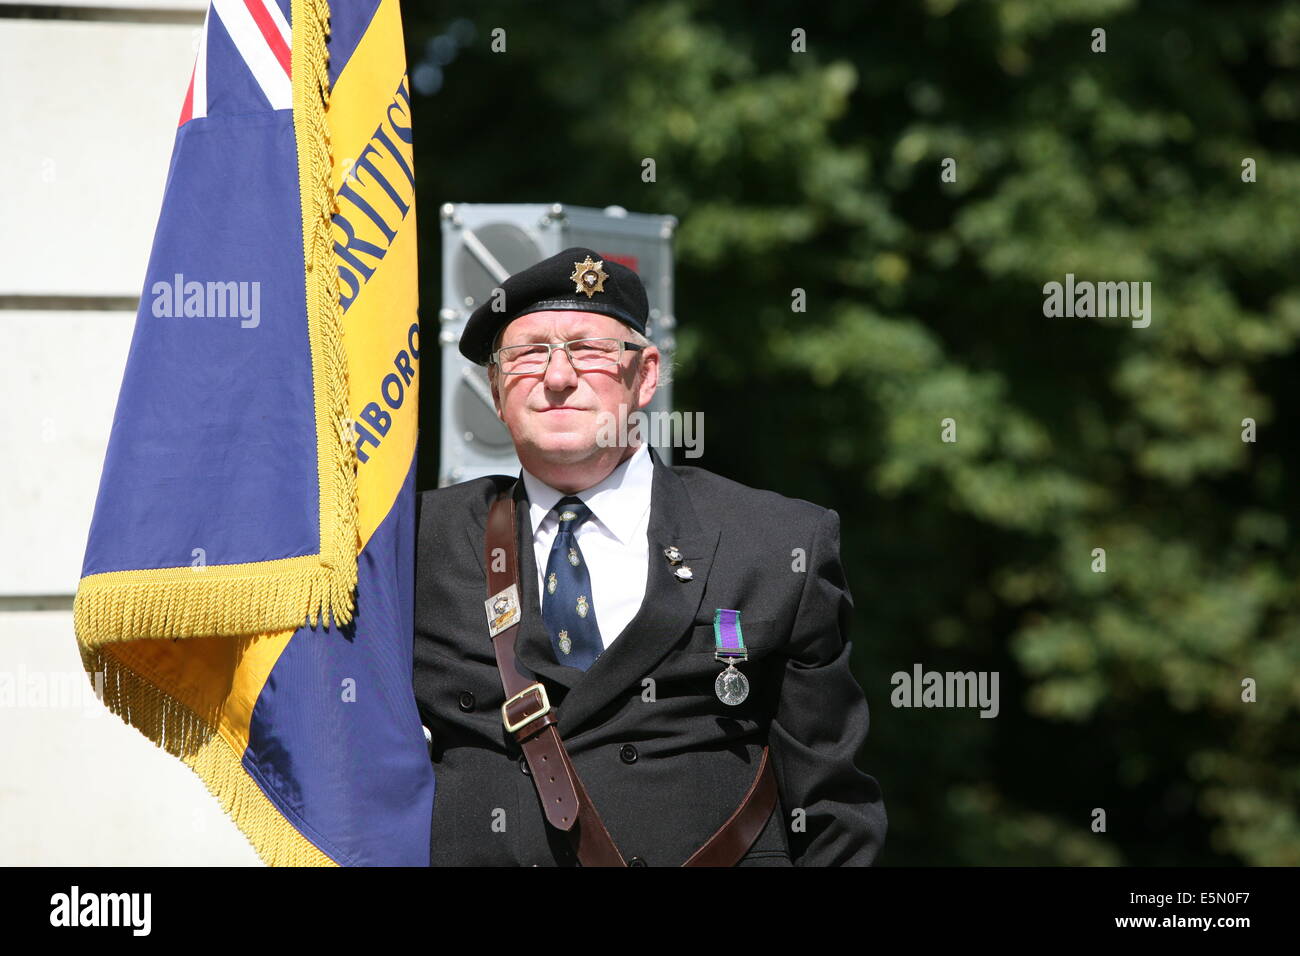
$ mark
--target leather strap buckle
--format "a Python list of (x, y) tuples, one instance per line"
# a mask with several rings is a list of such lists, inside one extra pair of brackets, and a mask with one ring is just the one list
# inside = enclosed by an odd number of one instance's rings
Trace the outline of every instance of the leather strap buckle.
[[(515, 657), (515, 642), (520, 623), (518, 617), (490, 635), (506, 700), (501, 708), (503, 724), (508, 732), (515, 735), (527, 759), (548, 824), (567, 833), (581, 865), (623, 867), (627, 865), (580, 780), (560, 738), (545, 687), (536, 681), (514, 694), (509, 692), (526, 678)], [(768, 746), (764, 746), (759, 771), (740, 807), (683, 866), (735, 866), (752, 845), (777, 807), (779, 795)], [(502, 590), (519, 583), (517, 535), (513, 493), (504, 490), (490, 506), (485, 533), (485, 565), (490, 599), (493, 603)], [(540, 709), (511, 720), (511, 709), (526, 710), (534, 693)], [(506, 570), (494, 571), (494, 554), (506, 554)]]
[[(535, 720), (540, 718), (551, 711), (551, 706), (544, 686), (539, 682), (534, 682), (520, 692), (509, 697), (501, 707), (503, 723), (507, 732), (514, 734)], [(508, 710), (512, 703), (520, 702), (527, 695), (536, 691), (539, 696), (541, 707), (536, 712), (528, 714), (518, 721), (511, 721)]]

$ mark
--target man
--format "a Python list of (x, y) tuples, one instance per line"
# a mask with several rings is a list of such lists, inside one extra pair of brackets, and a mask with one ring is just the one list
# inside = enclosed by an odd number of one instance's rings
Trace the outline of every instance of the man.
[[(507, 279), (496, 309), (486, 302), (473, 313), (459, 342), (462, 355), (488, 367), (492, 396), (522, 464), (520, 479), (496, 475), (422, 493), (418, 506), (414, 682), (437, 777), (431, 846), (433, 865), (573, 865), (589, 858), (575, 834), (614, 845), (612, 865), (680, 866), (710, 844), (690, 865), (868, 865), (883, 844), (887, 820), (878, 785), (852, 762), (868, 731), (867, 703), (849, 668), (847, 632), (853, 603), (839, 561), (839, 515), (812, 503), (750, 488), (696, 467), (667, 466), (651, 448), (631, 439), (624, 448), (607, 439), (636, 430), (610, 428), (650, 402), (659, 381), (660, 353), (644, 336), (648, 309), (644, 288), (636, 273), (585, 248), (571, 248)], [(512, 651), (493, 644), (486, 605), (513, 614), (504, 590), (491, 600), (484, 544), (490, 507), (503, 492), (516, 503), (519, 608)], [(575, 792), (593, 806), (575, 827), (545, 789), (566, 783), (565, 764), (576, 772)], [(507, 678), (532, 687), (508, 709), (498, 656), (505, 653)], [(555, 733), (568, 755), (545, 754), (539, 741)], [(496, 586), (511, 581), (491, 553)], [(509, 732), (505, 718), (530, 725)]]

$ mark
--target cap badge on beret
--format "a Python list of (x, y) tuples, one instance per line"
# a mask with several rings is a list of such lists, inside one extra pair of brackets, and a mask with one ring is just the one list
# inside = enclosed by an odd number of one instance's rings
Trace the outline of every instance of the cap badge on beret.
[(596, 292), (604, 292), (603, 283), (608, 277), (603, 268), (603, 261), (594, 261), (588, 256), (581, 262), (574, 262), (575, 269), (569, 278), (575, 282), (575, 292), (584, 292), (589, 300)]

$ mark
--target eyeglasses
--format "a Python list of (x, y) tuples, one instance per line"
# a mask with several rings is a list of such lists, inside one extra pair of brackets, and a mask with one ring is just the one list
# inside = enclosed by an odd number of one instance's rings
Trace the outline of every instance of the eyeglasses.
[(573, 368), (577, 371), (596, 371), (617, 369), (625, 350), (641, 351), (645, 346), (611, 337), (607, 338), (587, 338), (558, 343), (530, 343), (500, 348), (491, 355), (491, 361), (497, 365), (500, 372), (506, 375), (533, 374), (547, 370), (554, 349), (560, 348), (565, 351)]

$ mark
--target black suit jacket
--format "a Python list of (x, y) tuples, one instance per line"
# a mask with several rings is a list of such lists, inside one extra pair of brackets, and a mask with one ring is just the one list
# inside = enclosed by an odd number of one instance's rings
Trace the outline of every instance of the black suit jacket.
[[(413, 686), (424, 723), (431, 732), (436, 789), (432, 823), (432, 865), (575, 865), (566, 835), (547, 826), (519, 747), (503, 728), (500, 711), (504, 697), (488, 632), (485, 611), (484, 529), (488, 507), (499, 491), (514, 486), (523, 611), (516, 654), (545, 685), (572, 761), (625, 860), (678, 867), (731, 815), (752, 783), (764, 743), (770, 744), (781, 802), (741, 865), (868, 865), (882, 847), (887, 820), (878, 784), (853, 764), (868, 730), (868, 705), (849, 668), (848, 628), (853, 604), (839, 558), (839, 517), (835, 511), (737, 483), (694, 466), (666, 466), (654, 450), (646, 596), (636, 616), (586, 673), (557, 663), (541, 618), (532, 535), (523, 481), (496, 475), (424, 492), (418, 498)], [(715, 696), (714, 609), (738, 608), (749, 661), (739, 666), (750, 682), (750, 696), (739, 706), (726, 706)], [(679, 582), (662, 550), (677, 545), (694, 578)]]

